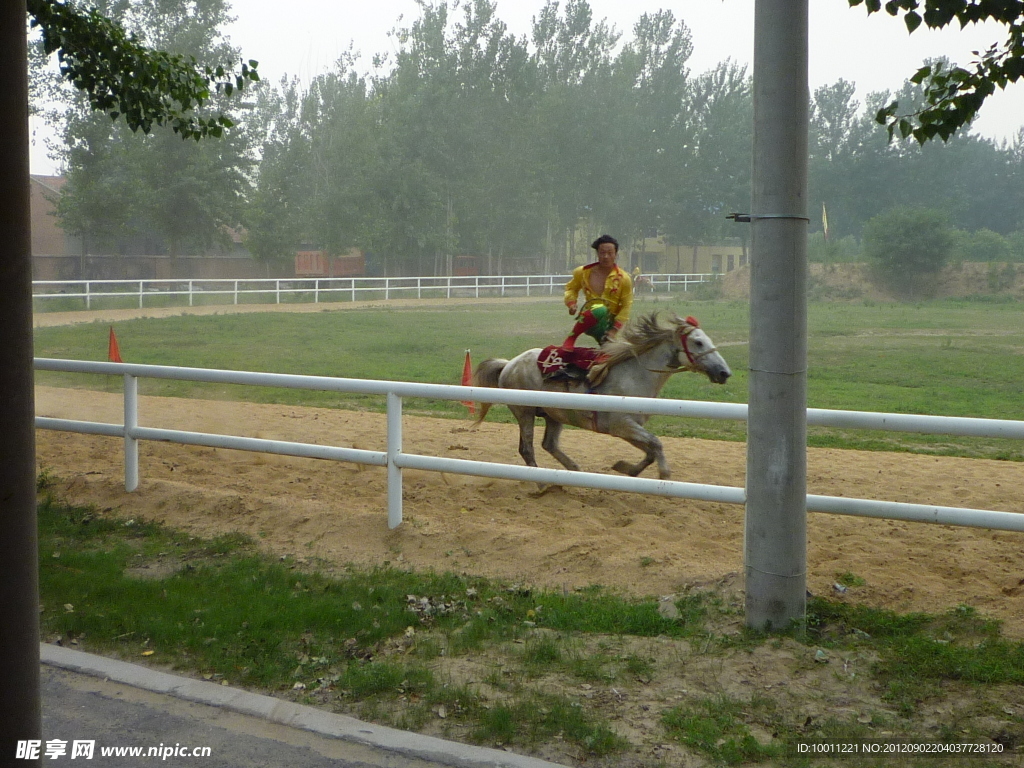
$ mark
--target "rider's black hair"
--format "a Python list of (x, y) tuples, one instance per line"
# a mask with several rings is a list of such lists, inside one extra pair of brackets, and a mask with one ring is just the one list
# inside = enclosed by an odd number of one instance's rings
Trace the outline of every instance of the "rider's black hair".
[(607, 234), (604, 234), (599, 237), (591, 244), (591, 249), (598, 250), (601, 245), (607, 243), (612, 243), (614, 246), (617, 253), (619, 249), (619, 243), (615, 238)]

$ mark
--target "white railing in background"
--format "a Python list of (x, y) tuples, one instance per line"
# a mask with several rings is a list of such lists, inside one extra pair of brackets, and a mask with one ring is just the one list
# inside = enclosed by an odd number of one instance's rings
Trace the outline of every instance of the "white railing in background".
[[(151, 306), (166, 306), (165, 297), (173, 297), (175, 301), (171, 306), (203, 304), (282, 303), (282, 299), (297, 303), (329, 301), (387, 300), (395, 298), (467, 298), (544, 295), (560, 293), (570, 276), (564, 275), (510, 275), (504, 276), (370, 277), (239, 279), (153, 279), (131, 280), (33, 281), (33, 294), (37, 310), (46, 312), (48, 303), (58, 300), (76, 299), (88, 311), (98, 299), (129, 299), (140, 308)], [(712, 280), (716, 276), (709, 274), (650, 274), (651, 288), (642, 287), (638, 290), (668, 293)]]
[[(124, 438), (125, 450), (125, 483), (128, 491), (136, 490), (139, 481), (138, 440), (149, 440), (368, 464), (387, 468), (388, 525), (393, 528), (402, 522), (402, 472), (405, 468), (638, 493), (744, 505), (745, 489), (730, 487), (483, 462), (403, 453), (402, 444), (402, 397), (498, 403), (702, 418), (746, 420), (748, 406), (741, 404), (515, 390), (176, 367), (35, 358), (35, 370), (122, 375), (124, 379), (124, 424), (120, 425), (36, 416), (36, 428)], [(387, 450), (373, 451), (234, 436), (138, 427), (138, 378), (265, 386), (385, 396), (387, 405)], [(807, 511), (1024, 532), (1024, 514), (838, 497), (807, 495)], [(1024, 421), (808, 409), (807, 422), (811, 425), (1014, 439), (1024, 439)]]

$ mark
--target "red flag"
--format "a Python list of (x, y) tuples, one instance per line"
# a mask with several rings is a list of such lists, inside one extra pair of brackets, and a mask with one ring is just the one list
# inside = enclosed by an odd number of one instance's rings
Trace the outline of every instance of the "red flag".
[[(472, 386), (472, 367), (470, 355), (470, 351), (466, 349), (466, 353), (462, 377), (462, 386)], [(470, 415), (475, 415), (475, 404), (471, 401), (462, 401), (462, 404), (469, 408)]]
[(121, 363), (123, 362), (120, 355), (117, 339), (112, 326), (110, 326), (108, 349), (108, 361), (112, 362)]

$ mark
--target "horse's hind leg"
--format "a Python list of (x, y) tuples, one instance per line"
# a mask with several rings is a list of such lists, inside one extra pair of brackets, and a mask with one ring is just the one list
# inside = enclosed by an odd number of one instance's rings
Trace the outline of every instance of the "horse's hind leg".
[(608, 433), (623, 439), (644, 452), (645, 456), (639, 463), (632, 465), (625, 461), (618, 461), (612, 466), (615, 471), (632, 476), (636, 476), (657, 460), (660, 479), (666, 480), (670, 478), (671, 473), (664, 455), (662, 444), (658, 438), (628, 417), (620, 419), (612, 419), (609, 424)]
[(579, 466), (560, 449), (559, 440), (563, 425), (549, 417), (545, 417), (546, 426), (542, 443), (542, 447), (550, 454), (554, 457), (567, 469), (573, 471), (579, 471)]

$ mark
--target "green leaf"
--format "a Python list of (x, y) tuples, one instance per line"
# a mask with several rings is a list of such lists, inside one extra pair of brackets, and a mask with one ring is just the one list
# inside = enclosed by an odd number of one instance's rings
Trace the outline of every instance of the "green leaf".
[(925, 66), (917, 70), (914, 75), (910, 78), (910, 82), (917, 84), (921, 84), (932, 72), (931, 66)]
[(913, 33), (922, 23), (922, 19), (920, 15), (914, 11), (911, 11), (906, 13), (904, 20), (909, 33)]
[[(93, 109), (123, 118), (130, 129), (148, 133), (154, 124), (163, 126), (185, 115), (181, 135), (191, 137), (194, 131), (206, 136), (206, 131), (188, 115), (210, 97), (211, 69), (199, 67), (194, 56), (174, 55), (145, 48), (134, 34), (129, 33), (120, 25), (94, 10), (82, 10), (73, 5), (55, 0), (28, 0), (27, 6), (35, 24), (40, 28), (44, 51), (57, 54), (61, 75), (85, 93)], [(219, 78), (228, 74), (219, 66), (215, 71)]]

